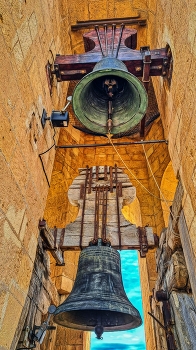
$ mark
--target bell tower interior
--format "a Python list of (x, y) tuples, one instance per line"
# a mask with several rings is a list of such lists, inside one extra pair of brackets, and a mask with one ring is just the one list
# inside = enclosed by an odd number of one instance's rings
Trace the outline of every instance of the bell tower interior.
[[(0, 209), (1, 235), (0, 264), (0, 306), (0, 350), (14, 350), (35, 348), (43, 350), (90, 350), (89, 331), (62, 327), (53, 322), (53, 305), (58, 306), (63, 304), (71, 293), (76, 276), (80, 251), (86, 249), (85, 232), (95, 241), (101, 237), (105, 243), (110, 236), (114, 249), (134, 249), (138, 250), (146, 342), (146, 349), (187, 350), (196, 348), (194, 323), (196, 310), (195, 245), (196, 182), (195, 131), (195, 4), (193, 0), (176, 1), (102, 0), (43, 1), (39, 0), (2, 1), (0, 13), (1, 68), (0, 115), (1, 198)], [(131, 183), (131, 191), (135, 191), (131, 202), (127, 192), (128, 185), (118, 179), (125, 178)], [(93, 70), (103, 59), (111, 61), (106, 66)], [(111, 55), (121, 62), (123, 66), (112, 63)], [(67, 198), (76, 189), (79, 197)], [(116, 216), (114, 223), (109, 225), (109, 217)], [(84, 204), (91, 196), (94, 204)], [(90, 174), (85, 186), (86, 168)], [(135, 240), (136, 231), (138, 241), (131, 241), (132, 233)], [(79, 243), (72, 243), (78, 235)], [(91, 214), (85, 214), (88, 206)], [(119, 240), (115, 244), (115, 232)], [(81, 232), (82, 225), (87, 228)]]

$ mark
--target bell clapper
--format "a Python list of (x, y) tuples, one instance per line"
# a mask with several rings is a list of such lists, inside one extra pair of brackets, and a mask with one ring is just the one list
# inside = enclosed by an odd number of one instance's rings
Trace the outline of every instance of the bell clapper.
[(103, 338), (102, 335), (104, 331), (104, 327), (101, 325), (96, 325), (95, 327), (95, 331), (94, 329), (96, 336), (96, 338), (100, 340), (104, 339)]
[(110, 77), (109, 77), (105, 79), (103, 86), (105, 91), (108, 96), (108, 118), (107, 123), (108, 133), (110, 133), (113, 126), (112, 118), (113, 110), (112, 104), (112, 100), (118, 91), (118, 82)]

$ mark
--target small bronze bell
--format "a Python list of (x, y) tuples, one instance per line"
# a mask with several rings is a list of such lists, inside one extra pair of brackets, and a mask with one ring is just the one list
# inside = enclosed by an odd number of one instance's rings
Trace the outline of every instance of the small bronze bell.
[(131, 329), (140, 326), (142, 322), (139, 312), (129, 301), (125, 293), (122, 281), (120, 263), (120, 254), (115, 250), (108, 246), (99, 245), (88, 247), (82, 251), (80, 255), (77, 274), (73, 289), (67, 299), (56, 309), (54, 319), (56, 323), (66, 327), (87, 331), (95, 330), (98, 339), (101, 339), (102, 331), (114, 331)]

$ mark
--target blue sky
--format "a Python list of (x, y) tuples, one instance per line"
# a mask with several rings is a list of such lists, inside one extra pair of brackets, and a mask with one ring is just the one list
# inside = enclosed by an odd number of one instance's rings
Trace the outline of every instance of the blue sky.
[[(141, 327), (127, 331), (111, 332), (107, 332), (103, 333), (103, 340), (96, 339), (95, 333), (91, 333), (91, 350), (146, 350), (145, 342), (144, 327), (143, 323)], [(139, 311), (143, 320), (142, 302), (141, 297), (140, 281), (137, 252), (138, 251), (124, 250), (120, 252), (121, 258), (121, 265), (124, 288), (128, 297), (131, 302)]]

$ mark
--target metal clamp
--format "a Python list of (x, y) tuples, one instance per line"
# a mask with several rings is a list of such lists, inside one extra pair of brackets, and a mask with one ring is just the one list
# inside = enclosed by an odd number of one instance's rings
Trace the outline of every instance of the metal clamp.
[(31, 330), (29, 326), (25, 326), (27, 327), (23, 329), (23, 335), (22, 339), (18, 343), (17, 350), (21, 350), (34, 349), (36, 348), (36, 343), (34, 342), (38, 342), (41, 345), (43, 341), (47, 330), (54, 330), (57, 328), (54, 326), (50, 326), (49, 323), (51, 315), (56, 311), (56, 306), (52, 305), (50, 305), (48, 309), (48, 318), (39, 326), (34, 325), (33, 330), (32, 328)]
[(142, 258), (146, 257), (146, 253), (148, 252), (148, 243), (147, 238), (146, 231), (145, 227), (138, 227), (139, 238), (140, 250), (139, 248), (140, 253), (140, 257)]
[(56, 311), (56, 306), (52, 305), (50, 305), (48, 309), (48, 314), (49, 314), (46, 320), (39, 326), (34, 325), (33, 330), (29, 332), (29, 339), (30, 341), (35, 343), (35, 341), (39, 343), (40, 344), (42, 344), (43, 341), (47, 330), (54, 330), (57, 328), (54, 326), (49, 326), (49, 322), (52, 314)]

